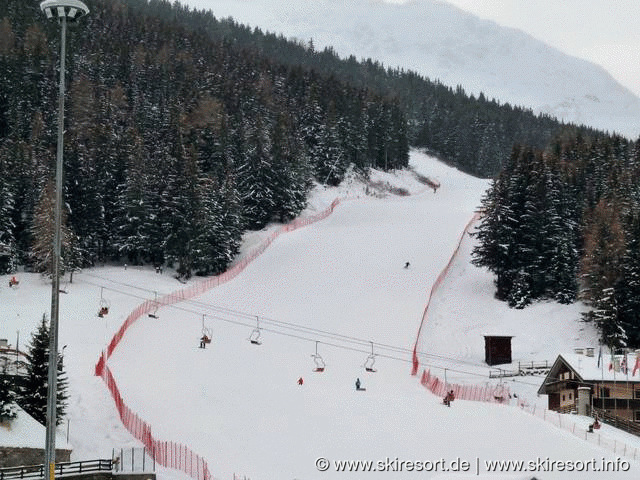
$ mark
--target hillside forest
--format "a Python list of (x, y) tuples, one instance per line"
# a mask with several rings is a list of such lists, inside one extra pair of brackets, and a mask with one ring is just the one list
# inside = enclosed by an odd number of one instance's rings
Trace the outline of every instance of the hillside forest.
[[(569, 303), (581, 297), (593, 307), (586, 320), (597, 322), (608, 342), (638, 344), (640, 329), (634, 313), (640, 294), (636, 276), (638, 225), (637, 144), (584, 126), (565, 125), (548, 116), (451, 87), (409, 71), (386, 68), (373, 59), (339, 58), (330, 47), (318, 52), (311, 41), (286, 38), (164, 0), (87, 0), (91, 13), (68, 33), (66, 62), (67, 93), (65, 113), (63, 267), (66, 272), (108, 261), (174, 266), (181, 278), (222, 272), (237, 252), (243, 232), (292, 218), (305, 208), (308, 190), (315, 184), (337, 185), (351, 168), (365, 175), (370, 167), (388, 170), (407, 166), (410, 146), (423, 149), (473, 175), (495, 178), (482, 206), (485, 212), (474, 261), (496, 273), (497, 296), (517, 308), (543, 297)], [(46, 273), (50, 271), (59, 67), (59, 27), (45, 18), (36, 2), (9, 0), (0, 17), (0, 273), (22, 268)]]

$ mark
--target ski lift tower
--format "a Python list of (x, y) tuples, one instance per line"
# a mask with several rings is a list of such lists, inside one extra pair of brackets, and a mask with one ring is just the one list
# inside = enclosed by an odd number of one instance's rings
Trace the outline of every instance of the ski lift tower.
[(40, 3), (40, 7), (48, 19), (56, 19), (61, 27), (60, 62), (59, 96), (58, 101), (58, 127), (56, 169), (56, 197), (55, 201), (52, 285), (52, 292), (48, 373), (48, 386), (46, 420), (45, 473), (45, 480), (54, 480), (55, 472), (55, 445), (57, 386), (58, 340), (60, 266), (61, 244), (61, 220), (62, 198), (64, 113), (66, 34), (68, 24), (72, 24), (89, 12), (88, 7), (82, 2), (78, 0), (46, 0)]

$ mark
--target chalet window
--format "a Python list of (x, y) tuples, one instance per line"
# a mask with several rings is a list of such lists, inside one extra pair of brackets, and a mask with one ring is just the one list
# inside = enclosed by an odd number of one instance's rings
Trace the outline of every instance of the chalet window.
[(635, 410), (634, 413), (634, 421), (636, 422), (640, 422), (640, 410)]
[(572, 400), (572, 393), (569, 393), (569, 400)]
[(639, 399), (640, 399), (640, 389), (636, 389), (634, 393), (634, 398)]
[(601, 385), (600, 390), (600, 395), (602, 398), (606, 398), (610, 397), (610, 389), (606, 387), (602, 387)]
[(565, 402), (566, 398), (565, 394), (563, 394), (562, 397), (562, 401)]

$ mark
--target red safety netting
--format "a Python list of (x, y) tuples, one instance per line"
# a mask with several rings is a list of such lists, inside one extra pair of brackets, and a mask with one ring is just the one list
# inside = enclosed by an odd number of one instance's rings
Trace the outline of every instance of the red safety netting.
[(412, 373), (413, 376), (417, 375), (419, 368), (419, 359), (417, 354), (423, 327), (426, 321), (430, 304), (433, 297), (442, 284), (459, 252), (462, 242), (475, 222), (480, 218), (480, 214), (476, 213), (466, 225), (459, 239), (456, 247), (444, 269), (439, 274), (431, 289), (427, 303), (425, 308), (423, 314), (417, 335), (416, 341), (414, 345)]
[[(424, 369), (420, 380), (422, 385), (436, 395), (443, 396), (452, 389), (457, 399), (502, 403), (507, 401), (510, 397), (509, 389), (504, 385), (491, 386), (463, 385), (447, 383), (431, 373), (429, 369)], [(416, 376), (420, 368), (420, 362), (418, 354), (423, 327), (427, 320), (431, 301), (442, 285), (459, 253), (463, 241), (476, 221), (481, 217), (477, 212), (466, 225), (448, 262), (438, 276), (431, 289), (427, 303), (422, 317), (413, 351), (411, 375)]]
[(230, 269), (219, 275), (208, 278), (189, 287), (163, 296), (155, 300), (147, 300), (131, 312), (114, 336), (110, 342), (105, 353), (100, 358), (96, 366), (95, 372), (97, 376), (101, 376), (106, 362), (124, 336), (129, 327), (142, 316), (164, 306), (171, 305), (196, 297), (207, 291), (231, 280), (244, 270), (248, 265), (265, 251), (277, 237), (283, 233), (290, 232), (323, 219), (332, 213), (336, 206), (340, 203), (340, 199), (335, 199), (327, 209), (311, 217), (305, 218), (298, 218), (274, 231), (253, 251)]
[(132, 324), (141, 317), (164, 306), (171, 305), (193, 298), (234, 278), (269, 247), (274, 240), (283, 233), (290, 232), (328, 217), (342, 200), (336, 198), (325, 210), (313, 216), (305, 218), (298, 218), (274, 231), (253, 251), (230, 269), (219, 275), (208, 278), (189, 287), (163, 296), (154, 300), (147, 300), (132, 311), (111, 340), (107, 348), (100, 357), (95, 368), (95, 374), (104, 380), (114, 400), (120, 417), (125, 427), (133, 436), (144, 444), (153, 459), (160, 465), (182, 471), (195, 480), (208, 480), (213, 479), (204, 460), (183, 444), (155, 439), (151, 432), (151, 427), (126, 405), (119, 391), (115, 380), (106, 363)]
[(505, 403), (509, 401), (510, 395), (508, 387), (504, 385), (466, 385), (454, 384), (446, 382), (434, 375), (428, 370), (424, 370), (420, 380), (422, 384), (435, 395), (443, 397), (452, 390), (456, 399), (500, 403)]
[(104, 367), (101, 376), (105, 382), (114, 400), (118, 413), (123, 424), (131, 434), (145, 446), (147, 452), (159, 465), (181, 471), (185, 473), (195, 480), (212, 480), (213, 478), (209, 471), (207, 463), (203, 458), (196, 454), (189, 448), (179, 443), (157, 440), (153, 435), (150, 426), (145, 422), (126, 405), (120, 394), (114, 378), (109, 368)]

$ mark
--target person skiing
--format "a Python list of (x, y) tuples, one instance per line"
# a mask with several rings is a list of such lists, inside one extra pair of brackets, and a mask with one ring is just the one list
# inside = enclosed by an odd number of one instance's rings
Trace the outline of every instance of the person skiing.
[(297, 380), (298, 385), (303, 385), (304, 381), (302, 377), (299, 377), (298, 382)]
[(360, 390), (361, 388), (361, 382), (359, 378), (357, 378), (355, 383), (356, 389), (356, 390)]
[(407, 261), (404, 266), (405, 270), (406, 269), (410, 266), (410, 262)]

